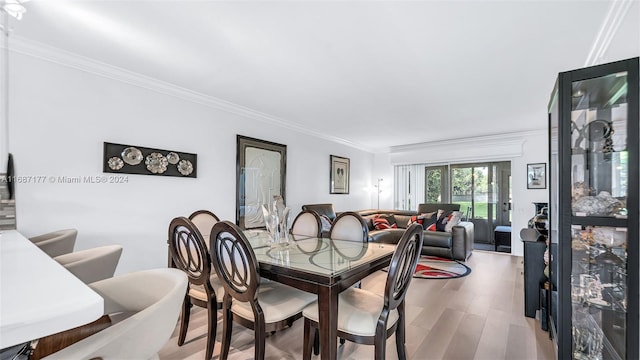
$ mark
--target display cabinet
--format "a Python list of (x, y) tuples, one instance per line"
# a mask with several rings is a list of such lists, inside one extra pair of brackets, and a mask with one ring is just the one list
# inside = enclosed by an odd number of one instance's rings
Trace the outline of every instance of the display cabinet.
[(550, 231), (551, 329), (559, 359), (634, 359), (640, 358), (638, 325), (639, 291), (639, 174), (639, 98), (638, 58), (559, 73), (549, 104), (550, 201), (549, 218)]

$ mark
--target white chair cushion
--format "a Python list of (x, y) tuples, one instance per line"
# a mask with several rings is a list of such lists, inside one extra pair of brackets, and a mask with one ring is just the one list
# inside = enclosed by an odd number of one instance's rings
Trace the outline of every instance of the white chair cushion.
[[(343, 332), (361, 336), (374, 336), (377, 323), (383, 308), (384, 300), (382, 296), (357, 288), (350, 288), (339, 294), (338, 305), (338, 320), (337, 322), (338, 330)], [(303, 316), (317, 322), (319, 321), (318, 310), (318, 304), (317, 301), (303, 309)], [(397, 321), (399, 317), (397, 310), (394, 309), (390, 312), (387, 324), (387, 328), (392, 327)]]
[[(215, 291), (216, 297), (217, 302), (222, 302), (224, 294), (225, 294), (223, 284), (217, 276), (214, 274), (210, 276), (210, 281), (214, 291)], [(207, 296), (203, 285), (195, 285), (189, 284), (189, 290), (188, 294), (192, 297), (198, 299), (202, 301), (207, 301)]]
[(361, 242), (365, 241), (364, 236), (362, 224), (359, 219), (354, 216), (344, 216), (334, 222), (331, 229), (331, 238), (337, 240), (342, 240), (357, 241)]
[(212, 228), (217, 222), (217, 220), (209, 214), (205, 213), (200, 213), (192, 218), (191, 220), (203, 237), (207, 236), (207, 241), (210, 234)]
[(318, 224), (316, 218), (313, 214), (309, 213), (304, 213), (299, 216), (295, 221), (292, 228), (291, 233), (297, 235), (303, 235), (312, 237), (316, 237), (318, 234)]
[[(295, 314), (300, 312), (308, 305), (317, 299), (317, 295), (306, 292), (275, 282), (261, 282), (258, 295), (258, 301), (264, 313), (265, 319), (265, 323), (272, 323), (284, 320)], [(249, 320), (254, 321), (254, 315), (251, 307), (248, 302), (239, 302), (234, 300), (231, 309), (234, 314)]]

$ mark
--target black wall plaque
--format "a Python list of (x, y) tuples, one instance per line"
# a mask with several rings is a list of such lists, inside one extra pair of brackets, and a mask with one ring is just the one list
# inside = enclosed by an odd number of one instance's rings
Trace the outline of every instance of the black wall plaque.
[(187, 153), (168, 150), (149, 148), (144, 147), (111, 143), (104, 142), (103, 167), (103, 172), (108, 173), (121, 173), (147, 175), (168, 176), (197, 178), (197, 154)]

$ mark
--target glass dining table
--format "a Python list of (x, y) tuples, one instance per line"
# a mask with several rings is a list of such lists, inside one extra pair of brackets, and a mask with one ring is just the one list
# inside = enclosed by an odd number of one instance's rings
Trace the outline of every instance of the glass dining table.
[(289, 235), (288, 243), (273, 244), (268, 233), (263, 230), (246, 230), (244, 232), (252, 247), (259, 263), (260, 276), (318, 295), (319, 312), (320, 354), (322, 359), (336, 359), (337, 351), (337, 328), (338, 294), (369, 275), (388, 266), (395, 249), (395, 245), (376, 243), (365, 243), (350, 241)]

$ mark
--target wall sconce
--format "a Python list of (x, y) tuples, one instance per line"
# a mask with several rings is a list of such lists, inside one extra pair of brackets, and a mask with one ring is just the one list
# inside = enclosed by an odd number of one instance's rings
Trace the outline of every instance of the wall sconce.
[(379, 209), (380, 207), (379, 202), (380, 198), (380, 194), (382, 191), (380, 187), (380, 182), (383, 181), (383, 178), (378, 178), (377, 181), (377, 185), (373, 185), (377, 188), (377, 208)]

